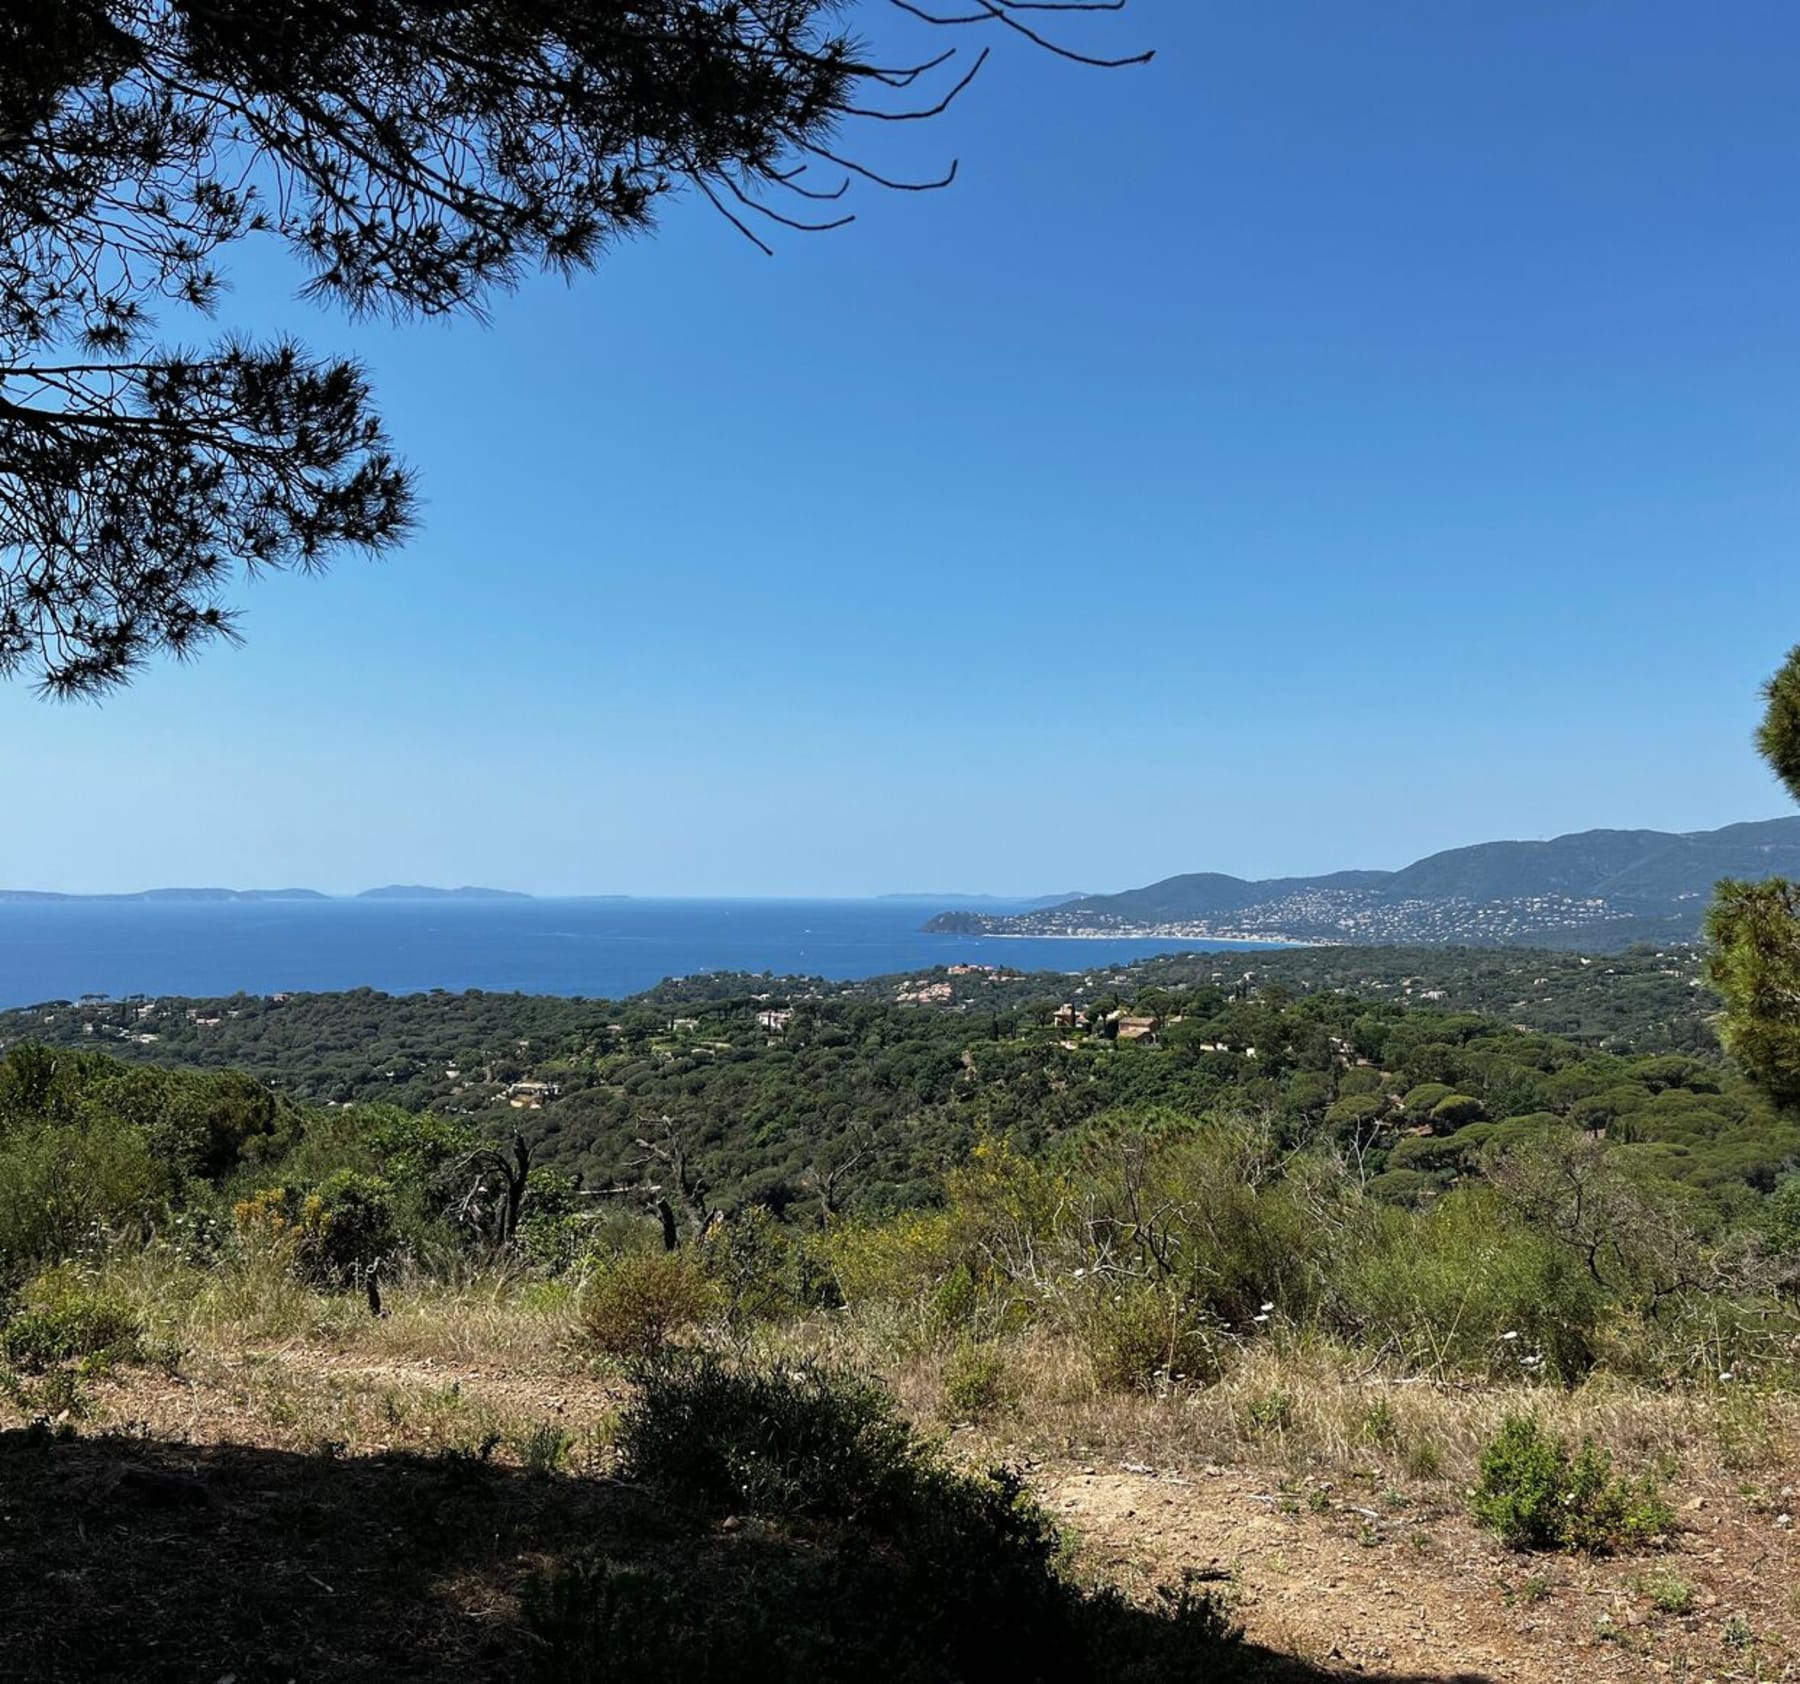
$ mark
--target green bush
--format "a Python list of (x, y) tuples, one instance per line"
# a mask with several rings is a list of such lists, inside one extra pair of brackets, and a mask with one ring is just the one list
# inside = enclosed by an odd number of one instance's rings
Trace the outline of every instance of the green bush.
[(1573, 1383), (1593, 1368), (1606, 1297), (1573, 1253), (1522, 1223), (1486, 1188), (1469, 1188), (1445, 1196), (1422, 1218), (1391, 1207), (1370, 1206), (1347, 1235), (1332, 1285), (1328, 1316), (1341, 1334), (1392, 1352), (1414, 1371), (1479, 1374), (1495, 1378), (1546, 1377)]
[(702, 1655), (699, 1637), (685, 1617), (684, 1600), (675, 1581), (665, 1573), (600, 1558), (579, 1559), (549, 1572), (533, 1573), (522, 1587), (520, 1606), (523, 1623), (536, 1642), (537, 1676), (559, 1684), (598, 1684), (604, 1680), (632, 1679), (639, 1684), (673, 1684), (692, 1676), (719, 1677), (717, 1669), (694, 1670)]
[(28, 1373), (41, 1373), (62, 1363), (80, 1362), (91, 1368), (144, 1361), (144, 1328), (139, 1319), (123, 1306), (92, 1294), (73, 1292), (56, 1295), (49, 1302), (17, 1311), (0, 1332), (0, 1356), (11, 1366)]
[(299, 1273), (318, 1287), (346, 1287), (393, 1254), (400, 1244), (393, 1209), (393, 1188), (383, 1177), (342, 1168), (330, 1174), (310, 1190), (290, 1184), (261, 1188), (234, 1206), (233, 1217), (241, 1240), (253, 1249), (288, 1254)]
[(1278, 1436), (1287, 1431), (1292, 1424), (1294, 1411), (1294, 1400), (1289, 1394), (1277, 1388), (1252, 1396), (1240, 1409), (1240, 1421), (1245, 1431), (1253, 1436)]
[(578, 1313), (581, 1332), (588, 1345), (599, 1354), (626, 1361), (647, 1362), (662, 1355), (674, 1339), (704, 1323), (719, 1307), (719, 1292), (698, 1261), (685, 1252), (638, 1252), (617, 1254), (598, 1267), (583, 1292)]
[(1113, 1592), (1088, 1593), (1060, 1572), (1064, 1540), (1008, 1469), (977, 1477), (954, 1469), (907, 1425), (890, 1395), (869, 1381), (813, 1365), (732, 1364), (708, 1355), (650, 1369), (621, 1421), (618, 1444), (624, 1478), (657, 1488), (669, 1514), (731, 1515), (760, 1523), (722, 1535), (737, 1541), (714, 1596), (678, 1595), (673, 1581), (602, 1560), (572, 1565), (535, 1583), (526, 1597), (526, 1619), (546, 1651), (545, 1675), (562, 1681), (604, 1677), (612, 1656), (645, 1659), (641, 1677), (777, 1681), (807, 1674), (844, 1678), (870, 1668), (906, 1684), (1014, 1676), (1045, 1680), (1218, 1678), (1236, 1633), (1213, 1597), (1191, 1582), (1164, 1593), (1157, 1608), (1141, 1610)]
[(1366, 1185), (1365, 1192), (1370, 1199), (1382, 1204), (1404, 1207), (1421, 1205), (1439, 1191), (1439, 1184), (1433, 1177), (1417, 1169), (1405, 1168), (1391, 1168), (1372, 1178)]
[(1326, 1109), (1323, 1119), (1325, 1126), (1334, 1132), (1351, 1136), (1368, 1133), (1374, 1129), (1386, 1112), (1387, 1102), (1383, 1096), (1375, 1094), (1357, 1094), (1340, 1098)]
[(700, 1266), (717, 1291), (721, 1312), (728, 1325), (739, 1330), (788, 1317), (799, 1307), (796, 1286), (798, 1248), (767, 1208), (753, 1205), (728, 1219), (714, 1223), (700, 1239), (696, 1250)]
[(1118, 1391), (1146, 1390), (1162, 1383), (1207, 1383), (1219, 1376), (1227, 1349), (1220, 1326), (1202, 1307), (1190, 1301), (1178, 1286), (1131, 1282), (1097, 1282), (1080, 1311), (1077, 1330), (1101, 1387)]
[(999, 1414), (1011, 1400), (1012, 1392), (1004, 1359), (993, 1346), (970, 1343), (959, 1346), (946, 1363), (942, 1386), (942, 1406), (945, 1414), (950, 1420), (984, 1422)]
[(167, 1205), (172, 1191), (169, 1168), (155, 1160), (142, 1133), (119, 1121), (102, 1118), (83, 1126), (28, 1121), (0, 1133), (0, 1277), (60, 1261), (87, 1247), (148, 1229)]
[(397, 1243), (390, 1183), (380, 1177), (344, 1168), (323, 1179), (307, 1201), (312, 1220), (309, 1260), (313, 1270), (330, 1281), (345, 1281), (378, 1264), (393, 1252)]
[(1613, 1473), (1609, 1455), (1589, 1441), (1573, 1454), (1564, 1439), (1545, 1433), (1535, 1415), (1509, 1416), (1481, 1458), (1478, 1483), (1469, 1501), (1474, 1516), (1514, 1548), (1567, 1549), (1597, 1554), (1645, 1544), (1672, 1529), (1674, 1519), (1667, 1503), (1649, 1479), (1631, 1482)]
[(1475, 1163), (1481, 1151), (1493, 1138), (1497, 1125), (1475, 1122), (1448, 1134), (1411, 1136), (1397, 1142), (1387, 1156), (1386, 1165), (1390, 1172), (1409, 1171), (1439, 1173), (1465, 1170)]
[(616, 1444), (626, 1476), (658, 1485), (698, 1504), (763, 1516), (847, 1519), (892, 1508), (911, 1499), (928, 1463), (925, 1448), (900, 1416), (891, 1397), (875, 1383), (806, 1363), (794, 1369), (727, 1364), (711, 1353), (649, 1374), (621, 1420)]

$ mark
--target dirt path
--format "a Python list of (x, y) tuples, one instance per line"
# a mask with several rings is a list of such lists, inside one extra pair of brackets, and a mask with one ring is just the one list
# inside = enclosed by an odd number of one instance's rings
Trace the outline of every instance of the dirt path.
[[(1470, 1523), (1457, 1490), (1438, 1483), (1404, 1493), (1293, 1482), (1246, 1464), (1156, 1469), (1132, 1464), (1038, 1464), (1030, 1479), (1053, 1515), (1076, 1535), (1086, 1569), (1147, 1593), (1192, 1571), (1227, 1585), (1240, 1619), (1255, 1642), (1343, 1676), (1495, 1684), (1625, 1684), (1630, 1681), (1800, 1680), (1800, 1469), (1750, 1476), (1680, 1477), (1670, 1492), (1681, 1524), (1662, 1551), (1610, 1560), (1512, 1553)], [(542, 1422), (567, 1433), (574, 1454), (621, 1402), (619, 1389), (583, 1374), (279, 1345), (211, 1360), (178, 1379), (138, 1372), (104, 1389), (104, 1416), (183, 1443), (328, 1447), (349, 1456), (477, 1441), (493, 1426), (508, 1427), (500, 1458), (518, 1457), (522, 1428)]]
[(1567, 1680), (1800, 1680), (1800, 1543), (1769, 1502), (1735, 1491), (1685, 1492), (1680, 1532), (1657, 1554), (1605, 1561), (1514, 1554), (1472, 1526), (1456, 1505), (1297, 1498), (1251, 1470), (1210, 1468), (1193, 1475), (1096, 1469), (1039, 1470), (1038, 1485), (1050, 1509), (1082, 1538), (1093, 1567), (1138, 1584), (1171, 1579), (1185, 1569), (1232, 1576), (1240, 1618), (1256, 1641), (1356, 1675), (1449, 1678), (1462, 1674), (1502, 1684), (1563, 1684)]

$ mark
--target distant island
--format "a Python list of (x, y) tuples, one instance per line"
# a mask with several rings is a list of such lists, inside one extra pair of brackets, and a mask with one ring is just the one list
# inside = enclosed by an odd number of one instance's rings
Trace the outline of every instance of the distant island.
[(1621, 949), (1634, 943), (1693, 940), (1718, 879), (1800, 875), (1800, 816), (1690, 833), (1598, 829), (1541, 841), (1491, 842), (1437, 853), (1397, 871), (1349, 870), (1322, 875), (1253, 881), (1216, 873), (1185, 874), (1125, 893), (1085, 897), (1050, 907), (1005, 916), (964, 909), (945, 910), (924, 924), (926, 932), (985, 936), (1289, 941), (1293, 943), (1531, 945), (1596, 951)]
[(363, 891), (355, 898), (367, 900), (526, 900), (534, 897), (522, 892), (473, 886), (442, 888), (419, 885), (389, 885)]

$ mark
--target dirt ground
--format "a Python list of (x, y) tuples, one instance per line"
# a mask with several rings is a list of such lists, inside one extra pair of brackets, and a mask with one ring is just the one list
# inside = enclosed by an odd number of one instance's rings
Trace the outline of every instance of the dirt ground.
[(1037, 1469), (1034, 1480), (1052, 1512), (1079, 1534), (1093, 1566), (1128, 1583), (1150, 1583), (1189, 1568), (1230, 1576), (1248, 1634), (1274, 1649), (1354, 1676), (1452, 1678), (1464, 1674), (1501, 1684), (1558, 1684), (1567, 1680), (1783, 1680), (1800, 1678), (1800, 1545), (1793, 1520), (1762, 1495), (1677, 1485), (1680, 1529), (1657, 1553), (1610, 1559), (1517, 1554), (1477, 1529), (1453, 1503), (1298, 1496), (1252, 1468), (1208, 1466), (1191, 1473), (1094, 1467)]
[[(1800, 1468), (1750, 1477), (1677, 1475), (1669, 1491), (1680, 1525), (1659, 1550), (1611, 1559), (1515, 1554), (1472, 1525), (1451, 1486), (1378, 1491), (1295, 1478), (1254, 1465), (1042, 1462), (1025, 1468), (1043, 1502), (1076, 1539), (1082, 1569), (1146, 1592), (1191, 1570), (1224, 1587), (1251, 1639), (1316, 1669), (1307, 1676), (1508, 1684), (1561, 1684), (1565, 1680), (1800, 1680)], [(428, 1360), (381, 1360), (302, 1347), (250, 1351), (195, 1364), (179, 1376), (137, 1371), (96, 1386), (79, 1436), (108, 1432), (159, 1446), (193, 1446), (197, 1463), (224, 1446), (303, 1454), (325, 1448), (342, 1466), (362, 1458), (403, 1457), (492, 1440), (500, 1462), (525, 1463), (533, 1424), (551, 1425), (567, 1444), (562, 1465), (577, 1474), (599, 1469), (618, 1389), (581, 1375), (456, 1368)], [(986, 1435), (970, 1458), (989, 1459), (995, 1435)]]

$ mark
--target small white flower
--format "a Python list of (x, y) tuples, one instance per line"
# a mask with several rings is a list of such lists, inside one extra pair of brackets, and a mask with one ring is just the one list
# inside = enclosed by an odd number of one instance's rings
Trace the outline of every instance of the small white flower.
[(1731, 1382), (1734, 1378), (1734, 1373), (1730, 1371), (1722, 1371), (1718, 1377), (1721, 1382)]
[(1260, 1324), (1266, 1323), (1271, 1318), (1266, 1314), (1260, 1314), (1252, 1318), (1255, 1323)]
[(1508, 1330), (1500, 1336), (1503, 1341), (1511, 1342), (1519, 1339), (1520, 1335), (1517, 1331)]
[(1260, 1307), (1265, 1314), (1272, 1311), (1275, 1307), (1274, 1302), (1263, 1302)]

